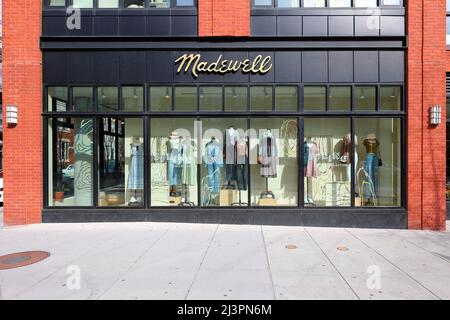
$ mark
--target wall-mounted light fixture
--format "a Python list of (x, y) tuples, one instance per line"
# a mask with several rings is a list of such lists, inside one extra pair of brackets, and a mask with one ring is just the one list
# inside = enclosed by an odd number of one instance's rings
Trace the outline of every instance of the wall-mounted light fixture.
[(434, 105), (430, 107), (429, 111), (430, 121), (430, 125), (437, 126), (435, 125), (441, 124), (442, 118), (442, 107), (438, 105)]
[(7, 126), (16, 126), (18, 123), (18, 107), (16, 106), (8, 105), (10, 106), (6, 106), (6, 120)]

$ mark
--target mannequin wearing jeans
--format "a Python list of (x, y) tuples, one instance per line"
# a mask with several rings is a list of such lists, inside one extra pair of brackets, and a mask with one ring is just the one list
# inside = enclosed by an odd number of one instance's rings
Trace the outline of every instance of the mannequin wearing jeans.
[(376, 200), (377, 188), (377, 177), (379, 162), (379, 148), (380, 144), (375, 134), (369, 134), (366, 138), (363, 143), (366, 149), (366, 155), (364, 163), (364, 169), (366, 173), (365, 185), (364, 190), (365, 197), (370, 203), (370, 199)]
[(175, 131), (171, 133), (171, 134), (167, 143), (167, 148), (168, 152), (167, 156), (168, 166), (168, 180), (170, 187), (170, 196), (177, 196), (181, 194), (176, 189), (177, 185), (181, 184), (181, 167), (182, 163), (181, 146), (181, 141), (182, 137)]
[(205, 145), (205, 164), (207, 168), (209, 183), (210, 192), (213, 194), (219, 194), (220, 174), (220, 169), (223, 165), (222, 154), (222, 150), (221, 146), (213, 136), (210, 141)]

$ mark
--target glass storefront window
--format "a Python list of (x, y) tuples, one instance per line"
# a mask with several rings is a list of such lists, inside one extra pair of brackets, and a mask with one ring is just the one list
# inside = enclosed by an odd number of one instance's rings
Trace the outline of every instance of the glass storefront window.
[(298, 86), (275, 86), (275, 111), (298, 111)]
[(300, 5), (300, 0), (278, 0), (277, 4), (279, 8), (298, 8)]
[(381, 100), (380, 107), (382, 111), (400, 111), (401, 109), (401, 91), (402, 91), (400, 86), (382, 86), (380, 89), (380, 98)]
[(358, 142), (356, 149), (358, 159), (357, 170), (355, 176), (355, 189), (357, 193), (355, 201), (355, 206), (361, 206), (365, 207), (370, 206), (378, 207), (391, 206), (401, 206), (401, 121), (397, 118), (355, 118), (355, 134)]
[(274, 0), (254, 0), (254, 5), (257, 6), (272, 6), (272, 1)]
[(141, 86), (124, 86), (126, 87), (122, 87), (122, 105), (123, 111), (127, 111), (134, 112), (143, 111), (144, 101), (143, 87)]
[(149, 3), (150, 8), (170, 8), (170, 0), (150, 0)]
[(175, 111), (182, 112), (192, 112), (197, 110), (197, 87), (175, 87)]
[(326, 91), (327, 91), (325, 86), (305, 86), (304, 89), (304, 110), (307, 111), (325, 111), (326, 107)]
[(46, 0), (47, 6), (65, 6), (65, 0), (47, 0), (47, 2)]
[(201, 191), (202, 206), (247, 206), (248, 192), (248, 166), (249, 160), (247, 126), (247, 119), (243, 118), (205, 118), (201, 120), (202, 128), (201, 151), (202, 160), (200, 189)]
[(143, 168), (144, 158), (143, 119), (137, 118), (101, 118), (99, 125), (99, 146), (98, 150), (99, 168), (99, 185), (98, 206), (127, 206), (142, 207), (144, 203), (144, 166)]
[(67, 111), (68, 107), (68, 88), (66, 87), (48, 87), (47, 90), (47, 110), (50, 111), (62, 112)]
[(98, 8), (118, 8), (119, 6), (119, 0), (98, 0)]
[(99, 87), (97, 88), (98, 110), (101, 112), (106, 112), (117, 111), (118, 109), (118, 88), (116, 87)]
[(376, 109), (377, 100), (376, 95), (376, 87), (374, 86), (359, 86), (355, 87), (355, 107), (356, 111), (375, 111)]
[(333, 86), (328, 90), (330, 90), (329, 95), (329, 105), (330, 103), (329, 109), (332, 111), (350, 111), (351, 109), (352, 102), (351, 87), (349, 86)]
[(144, 8), (145, 6), (145, 0), (124, 0), (124, 8)]
[(351, 164), (353, 159), (357, 162), (356, 154), (352, 155), (351, 148), (351, 126), (349, 118), (328, 118), (304, 118), (304, 135), (305, 139), (303, 144), (304, 152), (303, 164), (304, 166), (304, 205), (307, 207), (330, 207), (351, 206)]
[(377, 0), (354, 0), (354, 6), (357, 7), (377, 7)]
[(251, 111), (272, 111), (273, 86), (251, 86), (250, 89), (250, 103)]
[(325, 7), (325, 0), (304, 0), (304, 7)]
[(93, 92), (93, 88), (91, 87), (73, 87), (72, 90), (72, 100), (73, 110), (75, 111), (84, 112), (88, 112), (93, 110), (94, 102)]
[(164, 118), (160, 119), (152, 118), (151, 123), (150, 151), (151, 187), (151, 206), (193, 206), (198, 204), (197, 193), (197, 146), (194, 129), (196, 124), (195, 118)]
[(150, 104), (150, 110), (160, 112), (168, 112), (172, 110), (172, 87), (153, 86), (149, 88)]
[(199, 89), (199, 95), (200, 111), (222, 111), (222, 87), (206, 86), (200, 86)]
[(176, 5), (180, 7), (187, 6), (194, 6), (194, 0), (176, 0)]
[(244, 112), (248, 110), (248, 87), (225, 87), (225, 112)]
[(254, 118), (250, 120), (250, 145), (251, 183), (251, 206), (298, 206), (298, 183), (297, 140), (298, 128), (296, 119), (292, 118)]
[(54, 118), (48, 120), (48, 206), (93, 206), (92, 198), (93, 148), (93, 119), (87, 118)]
[(329, 0), (329, 7), (351, 7), (352, 5), (351, 0)]
[(72, 0), (72, 6), (75, 8), (93, 8), (93, 0)]

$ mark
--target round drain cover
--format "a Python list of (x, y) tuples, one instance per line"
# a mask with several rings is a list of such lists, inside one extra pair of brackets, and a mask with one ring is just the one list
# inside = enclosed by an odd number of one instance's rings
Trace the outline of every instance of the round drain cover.
[(36, 263), (45, 259), (51, 255), (47, 252), (43, 251), (31, 251), (27, 252), (22, 252), (5, 255), (0, 257), (0, 270), (11, 269), (29, 265)]

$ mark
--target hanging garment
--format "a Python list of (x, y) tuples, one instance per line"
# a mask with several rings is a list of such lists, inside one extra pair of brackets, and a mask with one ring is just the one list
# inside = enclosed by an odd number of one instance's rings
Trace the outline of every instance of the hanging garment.
[(261, 136), (259, 143), (259, 150), (258, 154), (260, 163), (261, 163), (260, 174), (263, 177), (271, 177), (273, 178), (277, 176), (278, 153), (277, 142), (274, 136), (267, 131)]
[(340, 157), (339, 161), (346, 164), (350, 164), (352, 160), (351, 157), (351, 136), (350, 134), (346, 134), (343, 138), (340, 153)]
[(366, 183), (364, 188), (364, 192), (367, 199), (374, 198), (377, 194), (377, 178), (379, 158), (375, 153), (367, 153), (364, 163), (364, 169), (367, 173), (365, 179)]
[(182, 174), (181, 180), (182, 184), (189, 185), (191, 186), (196, 185), (197, 181), (196, 172), (195, 151), (194, 142), (190, 139), (183, 139), (181, 143)]
[(308, 148), (308, 160), (305, 169), (305, 173), (303, 174), (307, 177), (312, 177), (316, 178), (318, 175), (318, 162), (319, 150), (318, 146), (314, 143), (309, 143), (307, 144)]
[(303, 160), (304, 168), (306, 168), (308, 163), (309, 155), (309, 148), (306, 141), (304, 143), (304, 149)]
[(143, 164), (143, 149), (142, 145), (138, 144), (131, 144), (131, 161), (127, 187), (131, 190), (139, 190), (144, 189)]

